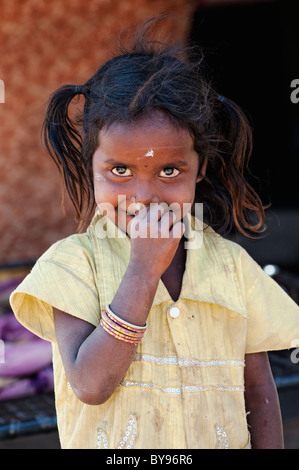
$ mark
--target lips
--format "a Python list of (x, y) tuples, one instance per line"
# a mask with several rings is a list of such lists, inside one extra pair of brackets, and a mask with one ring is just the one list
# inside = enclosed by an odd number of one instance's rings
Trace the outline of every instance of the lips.
[(126, 214), (131, 217), (135, 217), (140, 211), (144, 206), (140, 203), (132, 203), (128, 206), (130, 207), (127, 207)]

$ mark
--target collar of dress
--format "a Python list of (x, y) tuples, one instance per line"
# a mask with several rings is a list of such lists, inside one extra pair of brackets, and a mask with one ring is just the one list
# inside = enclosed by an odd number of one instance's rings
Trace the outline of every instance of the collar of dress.
[[(185, 236), (187, 240), (185, 244), (187, 251), (185, 271), (183, 277), (180, 296), (176, 303), (172, 300), (163, 282), (160, 280), (154, 299), (152, 307), (164, 302), (173, 305), (183, 299), (212, 303), (234, 311), (242, 315), (247, 316), (246, 304), (241, 271), (237, 268), (239, 255), (241, 248), (237, 244), (225, 239), (208, 226), (204, 224), (189, 213), (183, 218), (186, 228)], [(101, 294), (101, 304), (103, 309), (112, 299), (124, 274), (130, 258), (131, 242), (130, 238), (109, 219), (97, 210), (87, 231), (93, 247), (97, 272), (97, 280)]]

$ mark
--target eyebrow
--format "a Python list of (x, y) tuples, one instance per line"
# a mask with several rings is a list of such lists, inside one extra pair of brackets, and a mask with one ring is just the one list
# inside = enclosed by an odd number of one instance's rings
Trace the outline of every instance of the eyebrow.
[[(188, 166), (188, 162), (180, 160), (176, 160), (174, 161), (170, 161), (162, 166), (165, 167), (165, 168), (169, 166), (169, 167), (174, 166), (174, 167), (178, 166), (180, 167), (184, 167)], [(121, 160), (109, 159), (107, 159), (103, 161), (105, 164), (118, 165), (128, 166), (128, 164), (121, 162)], [(129, 165), (131, 167), (136, 167), (136, 165), (132, 164)]]

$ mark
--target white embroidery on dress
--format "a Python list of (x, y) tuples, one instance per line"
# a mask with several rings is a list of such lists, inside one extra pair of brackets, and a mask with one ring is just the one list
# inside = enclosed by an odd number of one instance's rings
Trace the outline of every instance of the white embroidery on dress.
[(171, 364), (178, 365), (178, 360), (176, 356), (170, 356), (158, 357), (153, 355), (145, 354), (136, 354), (134, 358), (134, 361), (140, 361), (153, 363), (161, 365), (162, 364), (173, 365)]
[(124, 435), (121, 439), (119, 446), (116, 448), (121, 449), (131, 449), (133, 446), (136, 437), (137, 431), (137, 421), (135, 416), (134, 415), (130, 415), (129, 423), (127, 427), (126, 431)]
[(221, 360), (203, 361), (197, 360), (193, 359), (195, 360), (179, 360), (178, 363), (181, 366), (189, 366), (210, 367), (220, 367), (224, 366), (225, 367), (236, 366), (240, 366), (244, 367), (245, 366), (245, 362), (241, 360), (240, 361), (236, 360)]
[(169, 394), (175, 395), (179, 395), (183, 392), (197, 392), (213, 390), (218, 391), (240, 392), (244, 392), (245, 390), (243, 386), (223, 386), (217, 385), (213, 386), (213, 385), (208, 386), (196, 385), (182, 385), (182, 387), (163, 387), (157, 384), (151, 383), (140, 382), (126, 381), (121, 381), (120, 386), (128, 387), (132, 387), (137, 386), (146, 388), (157, 389)]
[[(129, 421), (126, 430), (124, 434), (121, 438), (119, 443), (116, 449), (131, 449), (133, 446), (136, 438), (137, 432), (137, 421), (135, 416), (132, 413), (129, 417)], [(109, 439), (105, 431), (100, 427), (97, 432), (97, 449), (109, 449)]]
[(97, 438), (97, 449), (108, 449), (109, 444), (109, 440), (107, 435), (105, 431), (101, 428), (99, 428), (97, 433), (98, 437)]
[(178, 359), (177, 356), (168, 356), (158, 357), (153, 355), (145, 354), (136, 354), (134, 360), (136, 361), (140, 361), (154, 363), (160, 365), (164, 364), (169, 365), (178, 365), (181, 367), (189, 367), (193, 366), (204, 367), (221, 367), (240, 366), (244, 367), (246, 363), (242, 360), (217, 360), (203, 361), (195, 359)]
[(226, 431), (225, 431), (224, 427), (223, 427), (216, 425), (215, 428), (216, 428), (217, 444), (217, 449), (229, 449), (229, 442)]

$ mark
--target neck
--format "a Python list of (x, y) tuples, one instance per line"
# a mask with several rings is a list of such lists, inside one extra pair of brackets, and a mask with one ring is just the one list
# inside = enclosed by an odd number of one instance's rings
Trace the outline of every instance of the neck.
[(161, 279), (168, 291), (171, 297), (174, 301), (178, 300), (181, 291), (183, 275), (185, 270), (186, 258), (186, 251), (184, 247), (185, 238), (183, 236), (179, 244), (176, 252), (171, 263), (161, 277)]

